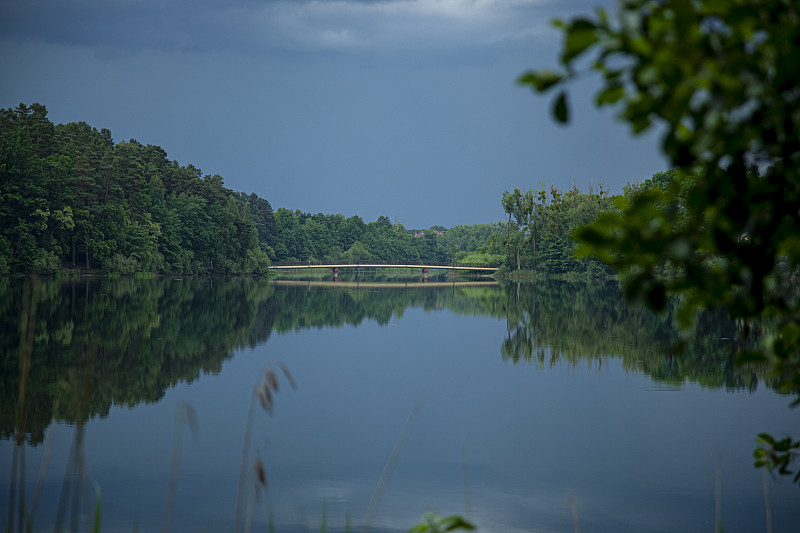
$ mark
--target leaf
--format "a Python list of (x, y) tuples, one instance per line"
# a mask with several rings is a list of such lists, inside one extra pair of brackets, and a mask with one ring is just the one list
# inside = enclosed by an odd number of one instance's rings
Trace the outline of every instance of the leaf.
[(561, 59), (563, 64), (568, 64), (574, 59), (583, 53), (590, 47), (599, 41), (596, 32), (596, 25), (588, 19), (582, 18), (578, 18), (567, 28), (565, 41)]
[(556, 120), (561, 123), (568, 123), (568, 108), (566, 94), (563, 90), (558, 96), (552, 109), (553, 115)]
[(572, 29), (579, 30), (593, 30), (597, 28), (596, 24), (592, 21), (586, 18), (582, 17), (576, 17), (572, 22)]
[(599, 106), (616, 103), (618, 101), (624, 96), (625, 92), (621, 84), (614, 84), (607, 87), (597, 94), (596, 99), (596, 104)]
[(764, 433), (759, 433), (758, 436), (758, 441), (767, 443), (773, 446), (775, 445), (775, 440), (770, 434)]
[(590, 225), (589, 225), (578, 228), (572, 237), (578, 242), (596, 246), (607, 245), (610, 241), (606, 233)]
[(549, 69), (541, 69), (537, 71), (529, 71), (522, 74), (517, 80), (518, 83), (522, 85), (531, 85), (536, 92), (543, 92), (545, 91), (554, 85), (562, 81), (563, 77), (560, 73)]
[(450, 531), (458, 529), (469, 530), (475, 530), (475, 526), (460, 516), (456, 515), (442, 518), (441, 524), (444, 528), (443, 531)]

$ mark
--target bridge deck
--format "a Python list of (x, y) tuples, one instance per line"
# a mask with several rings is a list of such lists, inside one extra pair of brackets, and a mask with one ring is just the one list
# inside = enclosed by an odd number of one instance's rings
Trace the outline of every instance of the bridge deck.
[(395, 268), (418, 269), (430, 269), (472, 271), (494, 272), (499, 268), (495, 266), (477, 266), (455, 265), (437, 265), (415, 264), (316, 264), (306, 265), (302, 264), (286, 265), (274, 264), (269, 267), (271, 269), (296, 269), (319, 269), (323, 268), (327, 269), (340, 268)]
[(438, 288), (445, 287), (451, 288), (498, 287), (498, 281), (445, 282), (358, 282), (336, 281), (298, 281), (274, 280), (269, 283), (278, 286), (303, 287), (311, 288), (321, 287), (330, 288), (344, 288), (367, 289), (375, 288), (382, 289)]

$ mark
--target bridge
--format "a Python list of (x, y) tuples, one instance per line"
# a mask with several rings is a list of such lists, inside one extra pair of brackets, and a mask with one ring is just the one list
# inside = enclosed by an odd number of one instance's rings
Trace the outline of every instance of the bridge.
[(393, 283), (381, 282), (368, 282), (312, 281), (272, 280), (271, 284), (277, 286), (315, 288), (341, 288), (364, 289), (389, 289), (444, 288), (451, 288), (462, 287), (466, 288), (483, 287), (498, 287), (498, 281), (443, 282), (397, 282)]
[(329, 269), (336, 273), (341, 269), (347, 268), (366, 269), (376, 268), (411, 269), (422, 269), (423, 274), (430, 270), (443, 270), (464, 271), (494, 273), (500, 266), (491, 266), (483, 264), (460, 264), (446, 263), (438, 264), (434, 263), (422, 264), (406, 264), (394, 263), (390, 264), (374, 263), (341, 264), (331, 263), (319, 264), (287, 263), (273, 263), (269, 268), (275, 270)]

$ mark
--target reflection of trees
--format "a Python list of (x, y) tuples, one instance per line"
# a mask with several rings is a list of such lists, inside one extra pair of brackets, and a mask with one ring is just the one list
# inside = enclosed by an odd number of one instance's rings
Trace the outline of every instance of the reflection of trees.
[(26, 376), (19, 371), (21, 355), (20, 345), (21, 311), (33, 307), (30, 302), (23, 304), (24, 294), (30, 294), (31, 280), (0, 279), (0, 311), (4, 332), (0, 340), (0, 437), (11, 438), (18, 417), (23, 416), (24, 438), (35, 445), (43, 440), (45, 429), (53, 418), (77, 424), (95, 416), (106, 416), (112, 405), (132, 405), (160, 400), (166, 389), (182, 381), (190, 382), (202, 372), (219, 372), (223, 361), (238, 347), (264, 343), (269, 336), (274, 309), (270, 296), (273, 290), (267, 283), (248, 280), (213, 282), (198, 279), (141, 281), (123, 280), (39, 281), (34, 292), (36, 315), (34, 339)]
[(393, 317), (401, 318), (406, 308), (413, 307), (421, 308), (427, 311), (447, 309), (459, 314), (480, 315), (492, 315), (492, 303), (500, 299), (500, 287), (496, 284), (443, 283), (418, 286), (422, 284), (386, 284), (380, 287), (373, 284), (365, 284), (358, 287), (346, 286), (340, 287), (309, 283), (287, 285), (276, 288), (274, 296), (277, 312), (273, 327), (278, 333), (308, 328), (341, 327), (346, 325), (357, 326), (365, 320), (374, 320), (381, 325), (388, 324)]
[[(132, 405), (159, 400), (169, 386), (194, 380), (202, 372), (216, 373), (236, 348), (264, 343), (273, 329), (279, 332), (360, 324), (367, 319), (385, 325), (411, 307), (506, 319), (508, 332), (500, 347), (503, 360), (534, 362), (544, 366), (562, 361), (602, 365), (609, 357), (619, 357), (625, 369), (646, 373), (658, 381), (677, 384), (690, 379), (706, 387), (754, 390), (759, 380), (774, 383), (766, 368), (734, 365), (734, 353), (743, 346), (731, 342), (737, 335), (735, 324), (712, 312), (699, 315), (682, 355), (671, 355), (669, 347), (680, 339), (672, 325), (671, 314), (658, 315), (626, 306), (615, 283), (551, 282), (532, 284), (396, 284), (380, 288), (371, 285), (325, 287), (321, 285), (279, 286), (248, 279), (220, 280), (138, 280), (23, 281), (1, 278), (0, 283), (0, 316), (5, 331), (0, 340), (0, 438), (19, 438), (34, 444), (43, 441), (45, 428), (54, 419), (80, 424), (90, 417), (107, 415), (111, 405)], [(748, 343), (760, 342), (760, 334), (751, 332)], [(19, 341), (24, 329), (33, 344)], [(35, 317), (22, 324), (26, 312)]]
[[(743, 341), (734, 322), (727, 320), (722, 313), (708, 312), (697, 315), (693, 331), (681, 334), (675, 327), (670, 307), (665, 314), (654, 314), (643, 308), (626, 305), (616, 282), (547, 281), (527, 284), (484, 285), (480, 284), (445, 284), (441, 286), (411, 287), (397, 284), (379, 289), (365, 284), (358, 287), (308, 283), (275, 288), (276, 312), (274, 326), (277, 331), (356, 325), (369, 318), (385, 325), (394, 316), (400, 318), (406, 308), (413, 306), (429, 310), (447, 309), (456, 313), (491, 316), (507, 320), (507, 332), (499, 350), (504, 360), (534, 362), (546, 367), (562, 362), (603, 365), (609, 358), (621, 358), (624, 369), (645, 373), (661, 383), (680, 384), (688, 380), (710, 388), (727, 388), (733, 390), (755, 390), (760, 379), (771, 385), (775, 382), (765, 366), (734, 365), (734, 356), (739, 349), (754, 346), (762, 340), (756, 329)], [(683, 343), (681, 354), (673, 353), (672, 348)]]
[[(525, 361), (552, 366), (562, 360), (575, 365), (581, 362), (602, 365), (608, 357), (621, 358), (624, 369), (646, 373), (655, 380), (672, 384), (681, 384), (688, 380), (710, 388), (726, 388), (730, 390), (755, 390), (760, 379), (772, 384), (774, 380), (765, 366), (735, 365), (734, 357), (738, 350), (759, 344), (761, 335), (753, 331), (743, 340), (735, 324), (721, 313), (710, 311), (697, 315), (693, 332), (680, 334), (674, 325), (671, 306), (665, 314), (657, 315), (643, 308), (626, 305), (616, 282), (581, 282), (549, 281), (535, 284), (508, 284), (503, 287), (503, 307), (508, 321), (507, 335), (501, 346), (502, 357), (513, 362)], [(682, 353), (673, 353), (672, 347), (683, 345)]]

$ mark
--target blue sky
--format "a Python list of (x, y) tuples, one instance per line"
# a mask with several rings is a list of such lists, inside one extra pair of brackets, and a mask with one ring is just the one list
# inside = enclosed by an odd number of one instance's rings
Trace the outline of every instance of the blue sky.
[(542, 183), (585, 190), (601, 183), (618, 193), (625, 183), (645, 178), (667, 167), (655, 135), (632, 139), (626, 126), (615, 120), (610, 110), (596, 111), (591, 104), (595, 83), (589, 79), (571, 89), (572, 123), (566, 127), (554, 124), (549, 114), (549, 100), (515, 84), (516, 77), (528, 68), (554, 65), (560, 39), (549, 20), (592, 12), (595, 2), (583, 0), (193, 0), (4, 0), (0, 11), (0, 107), (36, 102), (47, 105), (50, 119), (57, 123), (80, 121), (111, 130), (115, 141), (133, 139), (165, 148), (169, 158), (221, 175), (230, 189), (261, 195), (273, 205), (311, 212), (358, 214), (368, 222), (383, 214), (411, 228), (492, 222), (504, 218), (500, 200), (504, 190), (535, 188)]

